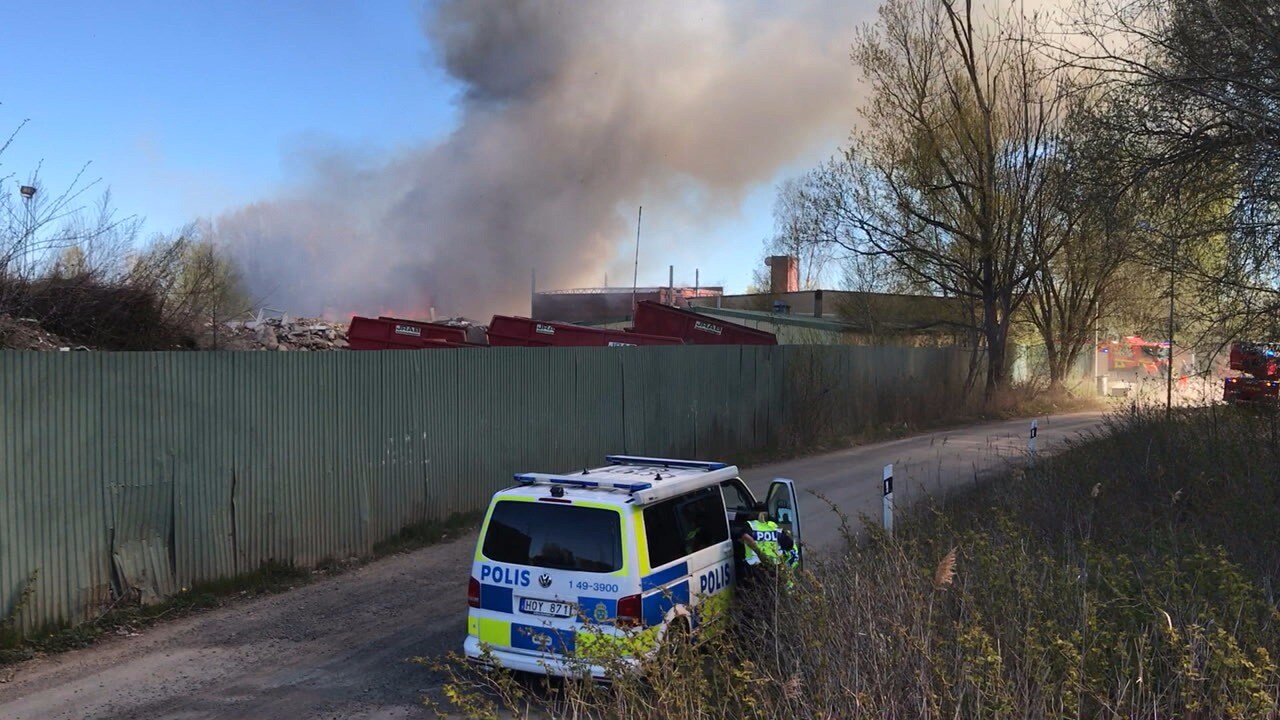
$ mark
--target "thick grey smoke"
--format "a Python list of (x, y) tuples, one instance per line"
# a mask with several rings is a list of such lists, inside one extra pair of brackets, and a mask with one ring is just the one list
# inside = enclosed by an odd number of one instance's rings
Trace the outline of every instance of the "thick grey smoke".
[[(436, 145), (414, 149), (369, 168), (349, 158), (325, 158), (295, 194), (237, 209), (217, 220), (218, 233), (237, 251), (254, 294), (293, 312), (437, 311), (485, 319), (492, 312), (527, 312), (530, 270), (536, 268), (540, 288), (595, 284), (633, 235), (636, 205), (650, 203), (705, 207), (737, 201), (745, 190), (799, 157), (839, 142), (854, 118), (854, 73), (848, 62), (848, 45), (857, 22), (874, 6), (845, 1), (689, 0), (443, 0), (424, 12), (423, 27), (441, 65), (464, 86), (459, 127)], [(743, 238), (744, 252), (756, 252), (759, 238)]]

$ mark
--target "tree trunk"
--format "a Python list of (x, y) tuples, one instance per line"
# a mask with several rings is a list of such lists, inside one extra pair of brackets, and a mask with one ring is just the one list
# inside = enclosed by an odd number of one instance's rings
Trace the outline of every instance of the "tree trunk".
[(987, 357), (988, 362), (986, 376), (985, 399), (988, 403), (994, 399), (996, 392), (1006, 384), (1007, 377), (1006, 360), (1006, 347), (1003, 341), (996, 339), (999, 333), (986, 332), (988, 348)]
[(999, 315), (997, 301), (993, 294), (984, 299), (983, 331), (987, 347), (987, 367), (984, 397), (988, 403), (993, 399), (997, 391), (1005, 384), (1007, 375), (1006, 360), (1006, 336), (1003, 322)]
[(1010, 326), (1012, 305), (1012, 288), (1008, 291), (989, 292), (984, 300), (984, 334), (987, 342), (988, 360), (985, 400), (989, 403), (995, 396), (997, 391), (1005, 387), (1008, 381), (1007, 352), (1008, 331)]

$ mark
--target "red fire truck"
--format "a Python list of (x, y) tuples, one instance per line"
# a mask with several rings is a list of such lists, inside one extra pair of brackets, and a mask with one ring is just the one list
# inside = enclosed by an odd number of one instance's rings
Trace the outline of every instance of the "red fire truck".
[(1229, 368), (1245, 374), (1240, 376), (1225, 378), (1223, 400), (1231, 403), (1274, 403), (1280, 396), (1280, 344), (1241, 341), (1232, 343), (1229, 356)]
[(1097, 349), (1099, 361), (1099, 371), (1108, 376), (1107, 387), (1108, 394), (1126, 395), (1143, 381), (1166, 377), (1170, 366), (1169, 342), (1148, 341), (1137, 335), (1132, 335), (1119, 340), (1110, 340), (1100, 343)]

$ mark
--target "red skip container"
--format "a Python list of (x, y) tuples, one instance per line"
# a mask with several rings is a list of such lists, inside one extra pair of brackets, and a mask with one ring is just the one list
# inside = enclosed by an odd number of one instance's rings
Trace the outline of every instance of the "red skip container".
[(776, 336), (772, 333), (725, 321), (702, 314), (650, 301), (641, 301), (637, 307), (633, 324), (634, 332), (676, 337), (688, 344), (707, 345), (777, 345)]
[(554, 347), (683, 345), (679, 338), (542, 321), (519, 317), (494, 315), (488, 329), (488, 337), (490, 346), (527, 347)]
[(348, 329), (348, 343), (351, 350), (441, 349), (445, 348), (468, 347), (465, 329), (431, 323), (384, 317), (370, 318), (354, 316)]

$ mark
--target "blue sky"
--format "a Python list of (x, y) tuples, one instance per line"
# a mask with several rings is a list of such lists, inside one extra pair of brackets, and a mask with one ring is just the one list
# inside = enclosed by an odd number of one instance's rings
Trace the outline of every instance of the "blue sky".
[[(0, 160), (0, 173), (23, 181), (38, 162), (43, 162), (42, 180), (51, 190), (65, 184), (85, 162), (92, 162), (87, 177), (102, 179), (120, 211), (145, 217), (147, 233), (171, 230), (189, 220), (272, 195), (298, 176), (295, 159), (305, 147), (327, 147), (369, 158), (447, 134), (458, 118), (453, 102), (459, 89), (435, 65), (420, 26), (421, 3), (414, 0), (380, 0), (376, 2), (223, 0), (205, 3), (122, 0), (118, 2), (30, 2), (8, 7), (0, 24), (0, 129), (6, 134), (25, 118), (30, 121)], [(693, 266), (701, 267), (703, 284), (725, 282), (731, 290), (743, 290), (760, 255), (760, 242), (771, 229), (772, 183), (755, 188), (738, 211), (715, 217), (696, 246), (688, 245), (669, 257), (642, 257), (640, 283), (666, 283), (667, 263), (677, 264), (677, 280), (693, 280)], [(663, 233), (661, 208), (645, 208), (645, 230)], [(619, 252), (629, 257), (630, 238)]]

